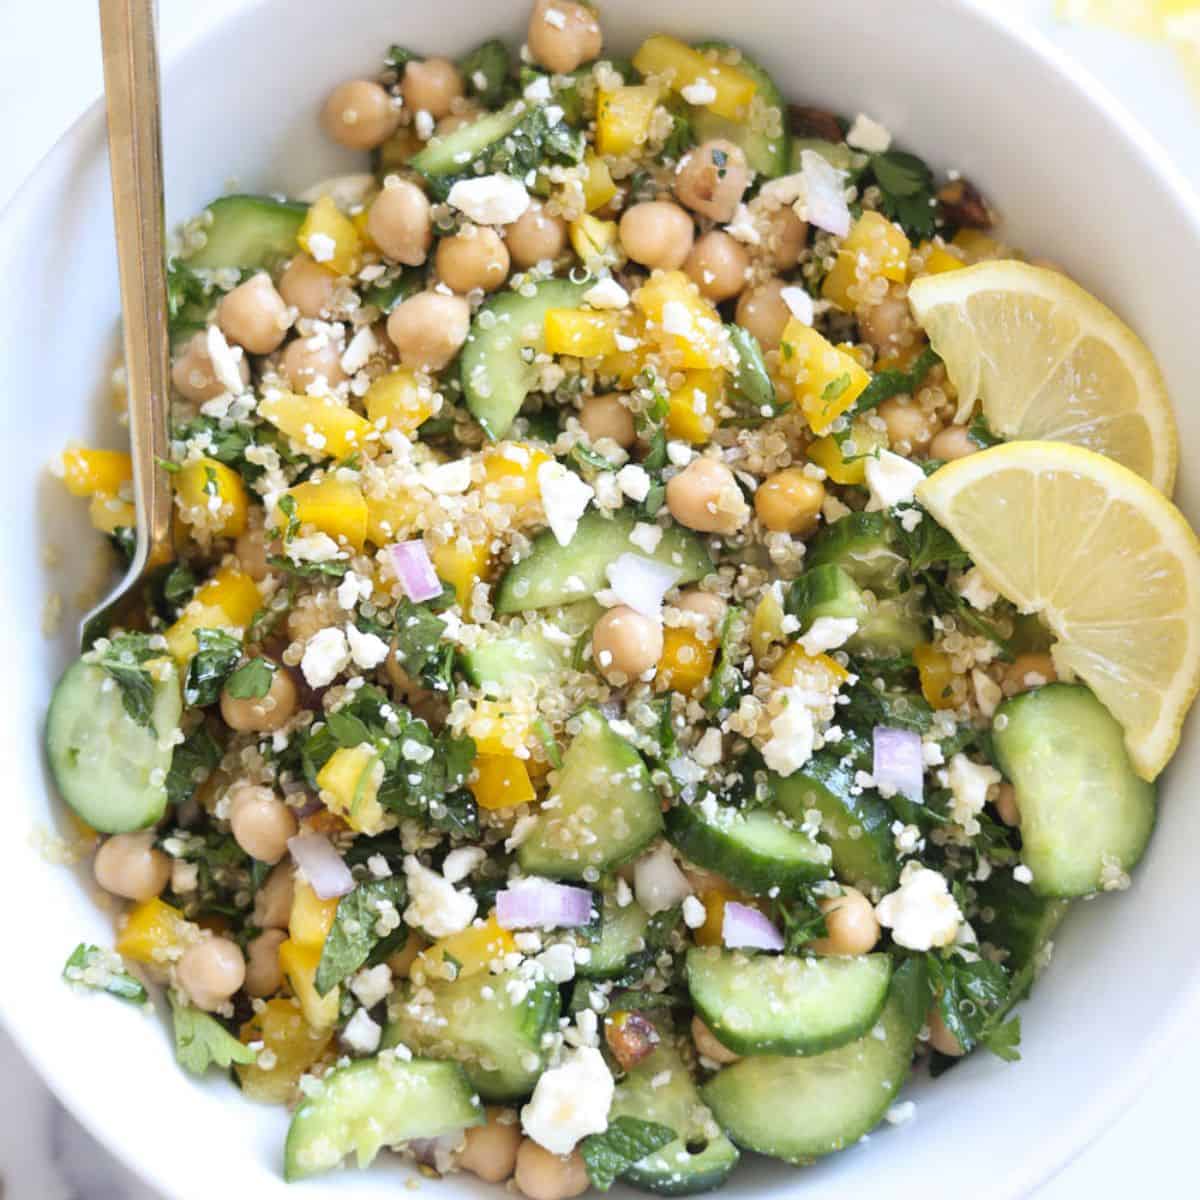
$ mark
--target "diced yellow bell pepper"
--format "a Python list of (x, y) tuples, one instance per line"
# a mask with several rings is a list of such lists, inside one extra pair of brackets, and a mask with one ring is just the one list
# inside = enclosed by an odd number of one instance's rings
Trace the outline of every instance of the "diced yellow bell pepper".
[(124, 484), (132, 480), (131, 456), (127, 452), (80, 448), (69, 448), (61, 455), (62, 479), (68, 491), (74, 496), (87, 497), (97, 494), (116, 496)]
[(270, 1000), (240, 1028), (240, 1040), (247, 1045), (261, 1043), (263, 1052), (258, 1060), (270, 1062), (269, 1068), (256, 1064), (239, 1064), (236, 1068), (243, 1092), (253, 1100), (263, 1103), (286, 1104), (294, 1097), (299, 1079), (323, 1054), (333, 1036), (331, 1030), (314, 1030), (308, 1026), (295, 1002), (282, 996)]
[(654, 35), (647, 39), (634, 55), (633, 64), (645, 78), (663, 78), (675, 92), (680, 92), (698, 82), (707, 83), (714, 95), (703, 104), (714, 113), (734, 121), (745, 121), (757, 89), (756, 80), (736, 67), (719, 61), (716, 57), (696, 50), (676, 38), (665, 35)]
[(615, 353), (617, 349), (616, 336), (622, 325), (622, 317), (620, 313), (578, 309), (547, 309), (544, 320), (546, 353), (582, 358), (593, 358)]
[(370, 444), (369, 437), (373, 431), (371, 422), (331, 396), (300, 395), (280, 390), (270, 390), (258, 405), (258, 413), (281, 431), (301, 450), (310, 457), (319, 460), (332, 457), (336, 460), (343, 460), (366, 450)]
[(185, 523), (210, 532), (217, 537), (237, 537), (246, 529), (248, 501), (245, 485), (238, 473), (224, 463), (206, 457), (185, 464), (175, 476), (175, 490), (176, 502)]
[(435, 546), (431, 553), (431, 559), (439, 577), (454, 588), (457, 600), (461, 608), (466, 612), (474, 585), (485, 576), (490, 564), (490, 551), (487, 541), (467, 542), (463, 537)]
[(484, 699), (476, 703), (474, 712), (468, 723), (466, 732), (474, 741), (477, 755), (481, 757), (493, 757), (510, 756), (523, 747), (529, 731), (528, 719), (502, 702)]
[(116, 951), (124, 957), (143, 964), (165, 965), (172, 954), (183, 945), (189, 925), (181, 911), (156, 898), (138, 904), (128, 913), (128, 918), (115, 944)]
[(330, 1030), (336, 1022), (339, 1010), (339, 989), (336, 985), (323, 997), (318, 994), (315, 987), (315, 978), (322, 954), (321, 947), (302, 945), (288, 938), (279, 947), (279, 964), (300, 1006), (305, 1020), (313, 1031)]
[(723, 391), (724, 373), (716, 370), (693, 370), (686, 372), (683, 385), (669, 396), (666, 429), (669, 436), (697, 445), (709, 442), (717, 425), (717, 410)]
[[(361, 549), (366, 539), (367, 525), (367, 505), (358, 483), (329, 474), (319, 482), (306, 481), (290, 489), (287, 493), (295, 501), (295, 515), (301, 526), (310, 525), (339, 542), (343, 541), (356, 550)], [(286, 515), (277, 508), (275, 515), (275, 525), (281, 528), (286, 526)]]
[(839, 248), (835, 264), (822, 283), (822, 296), (844, 310), (854, 311), (859, 297), (851, 295), (851, 289), (859, 290), (863, 283), (879, 277), (898, 282), (906, 278), (911, 244), (901, 228), (878, 212), (867, 211), (860, 216)]
[(951, 244), (963, 251), (970, 263), (1003, 256), (1004, 248), (1001, 243), (981, 230), (970, 228), (962, 228), (953, 237)]
[(210, 580), (200, 587), (175, 623), (167, 629), (164, 635), (171, 655), (181, 665), (186, 663), (197, 651), (195, 631), (202, 628), (247, 628), (261, 605), (261, 594), (256, 583), (250, 576), (235, 568), (222, 566)]
[(586, 211), (592, 213), (602, 208), (614, 198), (618, 191), (617, 186), (613, 180), (608, 165), (604, 160), (589, 152), (585, 157), (584, 164), (587, 173), (583, 181), (583, 192)]
[(657, 668), (655, 684), (688, 696), (711, 674), (717, 650), (717, 642), (713, 639), (700, 639), (692, 629), (684, 627), (668, 627), (663, 630), (664, 649)]
[[(844, 485), (862, 485), (865, 480), (865, 466), (867, 457), (888, 444), (886, 431), (873, 429), (866, 421), (856, 421), (852, 426), (850, 435), (845, 446), (840, 446), (834, 437), (828, 436), (818, 439), (807, 448), (808, 459), (824, 469), (832, 482)], [(848, 447), (853, 447), (853, 453), (847, 457)]]
[(446, 969), (447, 956), (458, 964), (456, 973), (451, 977), (461, 979), (481, 973), (489, 969), (492, 963), (516, 951), (515, 939), (509, 931), (500, 927), (493, 912), (487, 920), (435, 942), (416, 957), (412, 971), (421, 970), (429, 982), (450, 977)]
[(703, 298), (690, 278), (682, 271), (654, 271), (650, 279), (634, 294), (634, 304), (647, 320), (647, 334), (666, 352), (676, 358), (683, 368), (711, 368), (723, 366), (726, 355), (721, 317), (713, 305)]
[(367, 497), (365, 501), (367, 510), (367, 525), (366, 536), (368, 540), (381, 547), (402, 539), (414, 531), (420, 510), (418, 505), (412, 497), (401, 494), (387, 497)]
[(704, 924), (693, 931), (694, 941), (701, 946), (723, 946), (723, 926), (725, 906), (727, 902), (741, 900), (741, 894), (730, 886), (721, 884), (701, 892), (700, 898), (705, 908), (706, 916)]
[(605, 265), (611, 265), (616, 259), (616, 246), (618, 235), (618, 224), (614, 221), (605, 221), (586, 213), (568, 224), (568, 234), (571, 245), (577, 255), (591, 271)]
[(103, 493), (95, 493), (89, 502), (89, 518), (93, 527), (98, 531), (105, 534), (111, 534), (120, 528), (136, 528), (136, 510), (133, 504)]
[(529, 803), (536, 798), (525, 760), (510, 754), (478, 757), (475, 764), (477, 778), (468, 785), (480, 807), (489, 810), (499, 810)]
[(924, 257), (924, 266), (922, 274), (933, 275), (945, 273), (964, 268), (967, 264), (962, 258), (954, 254), (944, 247), (935, 243), (925, 242), (918, 247), (919, 251)]
[(415, 373), (407, 368), (399, 368), (375, 379), (369, 387), (364, 398), (367, 416), (371, 424), (406, 434), (414, 433), (435, 411), (435, 395), (428, 383), (419, 381)]
[(310, 207), (298, 233), (297, 240), (301, 247), (323, 268), (338, 276), (352, 275), (360, 268), (362, 259), (362, 238), (352, 221), (340, 212), (331, 196), (324, 195)]
[(483, 499), (487, 502), (515, 508), (519, 517), (525, 515), (527, 510), (540, 501), (540, 489), (537, 476), (540, 466), (550, 461), (550, 456), (540, 449), (515, 443), (505, 443), (485, 451), (483, 457), (484, 481), (481, 487)]
[(774, 643), (784, 639), (783, 622), (785, 615), (778, 587), (769, 587), (764, 592), (756, 608), (751, 622), (750, 635), (751, 650), (756, 661), (762, 659)]
[(362, 834), (375, 835), (382, 831), (387, 815), (376, 798), (384, 773), (378, 752), (368, 744), (361, 744), (352, 748), (342, 747), (336, 750), (316, 776), (322, 800), (330, 810), (342, 817), (352, 829)]
[(780, 354), (781, 370), (792, 381), (800, 407), (815, 434), (826, 434), (836, 419), (851, 407), (870, 382), (870, 377), (856, 359), (842, 349), (833, 345), (818, 332), (797, 320), (791, 319), (783, 331)]
[(830, 677), (837, 685), (849, 678), (849, 671), (827, 654), (808, 655), (799, 643), (793, 643), (785, 652), (772, 671), (772, 679), (784, 687), (790, 687), (802, 682), (805, 675), (822, 674)]
[(293, 885), (292, 902), (288, 922), (288, 934), (292, 941), (299, 946), (321, 948), (333, 926), (339, 901), (336, 897), (326, 900), (318, 897), (310, 884), (305, 881), (297, 880)]
[(922, 694), (933, 709), (943, 709), (955, 707), (951, 687), (954, 677), (951, 659), (948, 655), (931, 644), (920, 644), (913, 650), (912, 657), (918, 671)]
[(601, 155), (624, 156), (634, 154), (644, 147), (648, 138), (654, 110), (661, 96), (661, 90), (656, 86), (638, 85), (619, 87), (612, 91), (601, 91), (597, 97), (596, 134), (596, 149)]

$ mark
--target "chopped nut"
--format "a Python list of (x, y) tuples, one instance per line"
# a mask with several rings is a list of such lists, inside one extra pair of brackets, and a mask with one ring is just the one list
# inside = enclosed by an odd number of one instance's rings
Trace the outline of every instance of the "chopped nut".
[(943, 219), (955, 225), (981, 229), (991, 229), (996, 219), (985, 199), (977, 187), (965, 178), (958, 178), (947, 183), (938, 191), (937, 195)]
[(637, 1012), (615, 1012), (605, 1020), (605, 1038), (608, 1046), (622, 1069), (629, 1071), (651, 1053), (660, 1040), (658, 1031), (648, 1018)]
[(843, 132), (841, 124), (835, 114), (819, 107), (793, 104), (789, 106), (788, 112), (791, 131), (795, 136), (806, 137), (814, 137), (837, 143), (843, 140)]

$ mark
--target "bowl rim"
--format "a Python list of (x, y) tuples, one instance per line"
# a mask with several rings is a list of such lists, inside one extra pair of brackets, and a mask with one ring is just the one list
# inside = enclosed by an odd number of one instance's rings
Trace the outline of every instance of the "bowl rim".
[[(1080, 1100), (1058, 1133), (1041, 1142), (1036, 1150), (1023, 1152), (1005, 1179), (990, 1182), (979, 1200), (1021, 1200), (1058, 1175), (1106, 1132), (1146, 1087), (1165, 1048), (1182, 1033), (1186, 1023), (1200, 1013), (1200, 959), (1187, 985), (1169, 1001), (1148, 1044), (1103, 1088)], [(984, 27), (988, 37), (1005, 39), (1063, 80), (1125, 141), (1145, 168), (1173, 199), (1200, 242), (1200, 189), (1189, 180), (1154, 133), (1120, 101), (1105, 83), (1055, 44), (1031, 22), (982, 0), (939, 0), (964, 11), (969, 19)], [(62, 1062), (17, 1011), (10, 1009), (0, 991), (0, 1024), (58, 1101), (101, 1147), (139, 1180), (161, 1191), (170, 1200), (202, 1200), (190, 1192), (186, 1178), (168, 1177), (139, 1154), (116, 1113), (89, 1109), (73, 1092), (72, 1079), (79, 1066)], [(0, 250), (9, 239), (8, 228), (21, 228), (21, 219), (42, 176), (53, 161), (104, 135), (105, 107), (101, 92), (43, 153), (0, 210)], [(245, 0), (214, 20), (201, 21), (162, 55), (160, 68), (163, 75), (226, 22), (273, 1)]]

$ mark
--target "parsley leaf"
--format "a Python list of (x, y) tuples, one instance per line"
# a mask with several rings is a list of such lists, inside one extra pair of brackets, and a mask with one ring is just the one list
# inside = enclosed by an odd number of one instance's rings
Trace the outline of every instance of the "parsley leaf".
[[(103, 991), (120, 999), (139, 1005), (147, 1003), (147, 993), (141, 982), (124, 970), (107, 968), (107, 964), (100, 961), (113, 952), (107, 952), (95, 945), (80, 943), (66, 961), (62, 976), (67, 982), (84, 987)], [(94, 980), (87, 978), (85, 974), (93, 966), (101, 968)]]
[(200, 628), (195, 633), (198, 650), (189, 663), (183, 694), (186, 704), (196, 707), (204, 707), (217, 702), (226, 677), (233, 671), (240, 657), (242, 648), (240, 640), (220, 630)]
[(897, 546), (908, 559), (913, 572), (918, 574), (934, 566), (945, 568), (964, 568), (970, 565), (971, 559), (952, 534), (941, 526), (919, 504), (904, 505), (901, 511), (914, 510), (922, 514), (919, 522), (909, 531), (899, 519), (895, 523)]
[(403, 877), (392, 876), (361, 883), (351, 892), (341, 898), (337, 907), (332, 928), (325, 940), (314, 983), (317, 993), (323, 996), (367, 962), (373, 949), (388, 935), (377, 932), (381, 907), (390, 903), (400, 913), (406, 902), (406, 887)]
[(398, 664), (412, 677), (420, 676), (437, 655), (439, 643), (447, 625), (426, 606), (416, 604), (406, 599), (397, 604), (392, 624), (395, 641), (395, 657)]
[(401, 72), (410, 61), (422, 61), (422, 56), (417, 53), (397, 44), (392, 44), (384, 58), (385, 66)]
[(857, 399), (849, 415), (856, 416), (878, 407), (883, 401), (896, 395), (913, 394), (919, 387), (924, 378), (932, 368), (943, 360), (932, 347), (926, 347), (913, 363), (909, 371), (891, 368), (878, 372)]
[(508, 85), (511, 69), (511, 58), (507, 47), (500, 39), (492, 39), (485, 42), (460, 60), (459, 68), (464, 80), (471, 91), (485, 108), (496, 108), (503, 101)]
[(213, 285), (207, 282), (194, 270), (176, 259), (172, 259), (167, 266), (167, 306), (170, 338), (173, 345), (177, 345), (187, 338), (204, 329), (215, 300)]
[(930, 953), (925, 956), (939, 1014), (945, 1025), (967, 1053), (981, 1044), (1006, 1061), (1019, 1059), (1020, 1026), (1018, 1017), (1005, 1020), (1011, 985), (1009, 973), (1002, 965), (985, 959), (969, 962), (957, 954), (942, 955)]
[(285, 542), (289, 541), (299, 532), (300, 522), (298, 518), (295, 498), (288, 493), (279, 498), (277, 505), (278, 511), (284, 514), (287, 520), (286, 526), (283, 533), (283, 538)]
[(203, 1074), (213, 1065), (227, 1070), (234, 1063), (245, 1065), (253, 1064), (256, 1059), (255, 1052), (232, 1036), (221, 1024), (208, 1014), (171, 998), (176, 1059), (183, 1068), (194, 1074)]
[(221, 748), (202, 722), (187, 737), (183, 743), (175, 747), (165, 785), (169, 804), (176, 806), (191, 798), (197, 788), (213, 771), (221, 759)]
[(111, 639), (107, 648), (93, 659), (94, 663), (113, 679), (120, 691), (124, 708), (129, 716), (137, 723), (149, 729), (154, 730), (152, 711), (154, 699), (154, 680), (144, 663), (159, 656), (161, 652), (150, 649), (148, 635), (128, 632)]
[(610, 1122), (605, 1132), (588, 1136), (581, 1143), (579, 1148), (592, 1185), (603, 1192), (609, 1190), (618, 1177), (641, 1160), (677, 1139), (676, 1131), (664, 1125), (627, 1116), (618, 1116)]
[(118, 526), (108, 535), (108, 539), (123, 566), (127, 567), (133, 561), (136, 551), (137, 529), (130, 526)]
[(900, 225), (909, 236), (921, 239), (932, 237), (935, 230), (936, 200), (932, 173), (926, 162), (914, 155), (900, 150), (889, 150), (871, 157), (870, 169), (882, 193), (882, 207), (885, 214)]
[[(679, 104), (669, 107), (673, 127), (663, 143), (659, 156), (660, 161), (678, 162), (695, 142), (694, 130), (688, 115)], [(714, 150), (713, 159), (714, 163), (719, 152)]]
[(574, 445), (570, 452), (570, 456), (580, 467), (591, 467), (598, 470), (609, 471), (617, 471), (617, 466), (607, 458), (584, 443), (580, 442)]
[(1003, 439), (993, 433), (985, 416), (979, 412), (973, 419), (968, 429), (968, 436), (970, 440), (980, 447), (985, 449), (1002, 443)]
[(930, 603), (940, 613), (953, 615), (955, 619), (978, 635), (987, 638), (996, 644), (1004, 657), (1011, 657), (1012, 651), (1010, 642), (1000, 634), (993, 624), (978, 613), (964, 598), (953, 591), (928, 571), (921, 575)]
[(267, 695), (272, 685), (277, 668), (270, 660), (263, 658), (254, 658), (236, 668), (226, 679), (224, 688), (231, 698), (240, 699), (261, 699)]
[(300, 562), (284, 556), (274, 555), (268, 557), (269, 564), (294, 577), (305, 579), (343, 578), (350, 565), (345, 560), (334, 560), (319, 562)]
[(738, 633), (743, 614), (741, 609), (730, 607), (725, 615), (721, 626), (719, 647), (708, 691), (703, 701), (705, 709), (712, 714), (732, 705), (734, 701), (746, 688), (746, 681), (733, 660), (738, 642)]
[(776, 915), (785, 939), (785, 953), (794, 954), (801, 952), (808, 943), (816, 939), (829, 936), (824, 913), (818, 907), (816, 895), (804, 890), (799, 895), (776, 901)]
[(731, 423), (745, 426), (757, 423), (783, 411), (786, 405), (778, 405), (775, 386), (767, 369), (760, 344), (752, 333), (735, 324), (725, 325), (738, 364), (729, 380), (727, 392), (739, 414), (737, 419)]

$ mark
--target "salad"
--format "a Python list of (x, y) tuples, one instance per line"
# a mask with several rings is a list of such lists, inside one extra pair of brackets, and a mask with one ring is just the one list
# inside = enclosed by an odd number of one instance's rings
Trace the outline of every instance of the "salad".
[[(303, 196), (222, 195), (185, 227), (169, 270), (174, 561), (160, 565), (123, 625), (89, 646), (58, 683), (47, 719), (46, 748), (59, 791), (90, 839), (96, 883), (121, 903), (113, 948), (80, 944), (65, 966), (66, 980), (144, 1006), (162, 988), (183, 1069), (232, 1072), (247, 1099), (292, 1110), (281, 1169), (294, 1180), (390, 1149), (439, 1174), (461, 1170), (545, 1200), (624, 1183), (672, 1195), (721, 1187), (747, 1149), (803, 1165), (913, 1114), (900, 1092), (914, 1069), (938, 1074), (970, 1052), (1019, 1059), (1019, 1003), (1051, 959), (1055, 931), (1074, 900), (1126, 888), (1155, 826), (1156, 790), (1200, 678), (1200, 557), (1195, 536), (1169, 500), (1178, 458), (1170, 401), (1151, 354), (1131, 330), (1052, 262), (1025, 260), (1004, 243), (980, 189), (953, 171), (939, 178), (875, 119), (790, 104), (764, 68), (735, 46), (653, 35), (628, 60), (607, 55), (597, 10), (573, 0), (536, 0), (521, 49), (490, 40), (458, 61), (391, 46), (379, 74), (337, 86), (320, 109), (325, 130), (371, 169), (319, 183)], [(69, 446), (55, 468), (120, 556), (132, 551), (128, 453)]]

